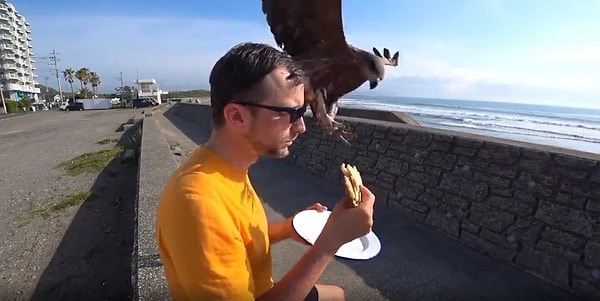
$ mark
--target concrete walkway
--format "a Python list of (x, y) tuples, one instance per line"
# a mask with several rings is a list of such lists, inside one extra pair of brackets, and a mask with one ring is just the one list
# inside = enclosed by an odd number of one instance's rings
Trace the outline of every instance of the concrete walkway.
[[(378, 256), (368, 261), (355, 261), (336, 258), (322, 276), (320, 282), (341, 285), (346, 291), (347, 300), (580, 300), (574, 296), (527, 273), (494, 260), (442, 235), (427, 227), (404, 218), (391, 208), (380, 205), (376, 209), (374, 231), (382, 241), (382, 250)], [(280, 220), (316, 202), (332, 207), (343, 194), (341, 187), (337, 187), (281, 160), (261, 159), (251, 170), (251, 177), (257, 191), (264, 201), (269, 221)], [(210, 129), (201, 127), (201, 123), (188, 121), (177, 116), (166, 107), (165, 115), (154, 114), (163, 135), (169, 143), (178, 143), (184, 152), (190, 151), (208, 138)], [(307, 247), (292, 241), (286, 241), (273, 246), (275, 280), (281, 278), (302, 255)]]

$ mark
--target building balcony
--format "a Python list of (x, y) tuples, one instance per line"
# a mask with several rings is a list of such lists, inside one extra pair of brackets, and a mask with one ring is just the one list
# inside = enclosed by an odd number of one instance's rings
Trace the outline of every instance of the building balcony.
[(4, 63), (6, 64), (2, 64), (2, 68), (6, 70), (18, 70), (18, 68), (16, 64), (8, 64)]
[(6, 91), (19, 91), (33, 93), (40, 93), (40, 88), (37, 88), (32, 85), (26, 85), (14, 84), (11, 83), (3, 85), (3, 90)]

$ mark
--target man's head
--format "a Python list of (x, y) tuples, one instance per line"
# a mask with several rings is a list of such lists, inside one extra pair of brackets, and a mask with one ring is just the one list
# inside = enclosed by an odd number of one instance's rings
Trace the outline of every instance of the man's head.
[(258, 155), (266, 155), (274, 157), (284, 157), (289, 153), (288, 148), (292, 141), (301, 133), (306, 130), (302, 116), (306, 108), (304, 104), (304, 94), (303, 75), (300, 69), (290, 56), (266, 44), (254, 43), (243, 43), (235, 46), (217, 61), (210, 74), (212, 116), (215, 131), (225, 131), (230, 139), (242, 139), (248, 147)]

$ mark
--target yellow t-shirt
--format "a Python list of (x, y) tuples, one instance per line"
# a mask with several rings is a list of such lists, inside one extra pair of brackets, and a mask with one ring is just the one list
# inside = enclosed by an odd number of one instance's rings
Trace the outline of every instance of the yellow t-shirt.
[(254, 300), (273, 286), (272, 273), (272, 260), (268, 232), (268, 225), (264, 208), (249, 179), (247, 172), (235, 167), (210, 150), (201, 146), (192, 153), (189, 159), (178, 168), (168, 181), (161, 197), (157, 213), (157, 231), (156, 235), (159, 251), (173, 301), (192, 300)]

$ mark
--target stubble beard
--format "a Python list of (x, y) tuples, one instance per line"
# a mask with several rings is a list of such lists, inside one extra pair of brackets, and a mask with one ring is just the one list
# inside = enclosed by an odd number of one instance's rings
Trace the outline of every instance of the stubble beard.
[(266, 156), (272, 158), (278, 159), (287, 157), (289, 155), (289, 151), (288, 147), (281, 147), (281, 144), (275, 145), (268, 145), (262, 142), (255, 138), (257, 135), (254, 134), (258, 131), (252, 126), (250, 133), (246, 135), (246, 139), (252, 148), (257, 154)]

